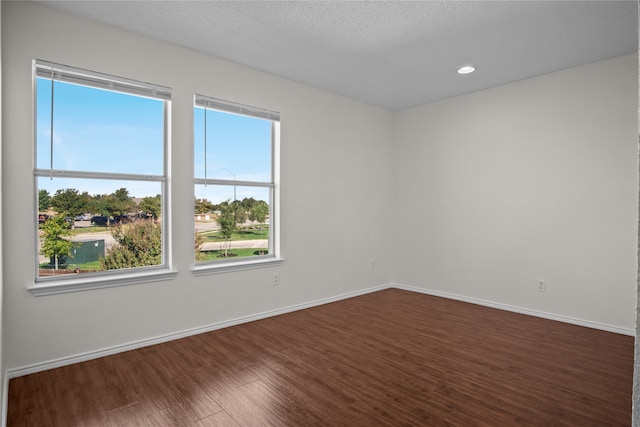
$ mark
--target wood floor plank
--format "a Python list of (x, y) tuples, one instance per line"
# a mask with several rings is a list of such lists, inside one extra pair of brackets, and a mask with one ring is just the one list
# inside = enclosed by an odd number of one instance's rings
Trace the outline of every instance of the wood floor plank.
[(405, 291), (390, 289), (308, 309), (15, 379), (10, 380), (8, 426), (196, 426), (388, 426), (411, 425), (440, 426), (626, 426), (630, 424), (633, 363), (633, 337), (616, 334)]
[(106, 413), (110, 427), (156, 427), (151, 419), (147, 415), (141, 405), (136, 403), (106, 411)]
[(174, 381), (174, 391), (176, 398), (184, 408), (188, 408), (195, 415), (197, 420), (204, 418), (223, 410), (219, 404), (189, 376), (182, 376)]
[(39, 380), (42, 376), (38, 374), (33, 374), (11, 379), (8, 395), (8, 401), (13, 403), (8, 408), (8, 413), (7, 417), (10, 425), (18, 427), (28, 427), (32, 425), (36, 425), (44, 427), (49, 427), (53, 426), (51, 417), (45, 409), (49, 403), (47, 402), (45, 393), (41, 392), (41, 388), (39, 384)]
[(204, 419), (199, 420), (196, 424), (196, 427), (240, 427), (239, 423), (236, 423), (234, 419), (225, 412), (221, 411)]
[(189, 427), (194, 425), (198, 421), (198, 417), (194, 413), (191, 408), (180, 404), (173, 404), (163, 409), (149, 413), (148, 416), (155, 427)]

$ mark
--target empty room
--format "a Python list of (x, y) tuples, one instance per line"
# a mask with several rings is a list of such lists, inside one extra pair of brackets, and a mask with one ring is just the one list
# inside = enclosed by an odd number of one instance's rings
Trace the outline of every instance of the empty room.
[(2, 1), (1, 6), (1, 93), (0, 370), (2, 377), (2, 426), (615, 426), (640, 425), (640, 384), (634, 387), (638, 246), (638, 3), (634, 1), (434, 1), (416, 2), (286, 1)]

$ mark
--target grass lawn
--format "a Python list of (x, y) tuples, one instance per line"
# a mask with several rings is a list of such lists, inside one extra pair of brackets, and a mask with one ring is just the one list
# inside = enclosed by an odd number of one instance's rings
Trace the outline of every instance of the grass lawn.
[(85, 227), (70, 229), (69, 232), (70, 232), (70, 236), (74, 236), (80, 234), (89, 233), (110, 232), (112, 228), (113, 227), (99, 226), (88, 226), (90, 227)]
[[(203, 255), (203, 257), (200, 261), (207, 261), (223, 259), (228, 259), (236, 257), (248, 257), (252, 256), (261, 255), (260, 250), (253, 248), (233, 248), (235, 249), (230, 249), (226, 252), (230, 255), (226, 257), (224, 255), (224, 251), (217, 250), (211, 251), (202, 251), (199, 253)], [(268, 249), (264, 248), (262, 255), (268, 254)]]
[[(255, 240), (264, 239), (268, 238), (268, 227), (264, 227), (261, 231), (257, 229), (247, 228), (238, 230), (232, 234), (231, 240), (235, 241), (240, 240)], [(217, 229), (213, 231), (208, 231), (199, 233), (203, 238), (205, 242), (215, 241), (219, 241), (219, 233)]]
[[(58, 267), (61, 270), (73, 270), (77, 269), (82, 270), (101, 270), (100, 261), (95, 261), (82, 264), (66, 264)], [(54, 269), (48, 262), (44, 262), (39, 265), (39, 269)]]

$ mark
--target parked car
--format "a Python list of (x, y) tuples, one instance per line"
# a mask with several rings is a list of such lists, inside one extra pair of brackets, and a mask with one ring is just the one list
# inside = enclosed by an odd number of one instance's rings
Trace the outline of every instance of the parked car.
[(114, 216), (114, 220), (118, 223), (129, 223), (133, 222), (134, 219), (129, 215), (125, 214), (126, 215), (120, 215)]
[(91, 218), (90, 223), (96, 225), (101, 225), (103, 226), (116, 224), (117, 222), (116, 220), (107, 216), (102, 215), (98, 215)]
[(88, 214), (79, 214), (81, 215), (77, 215), (74, 219), (76, 221), (84, 221), (92, 219), (90, 218), (92, 217)]

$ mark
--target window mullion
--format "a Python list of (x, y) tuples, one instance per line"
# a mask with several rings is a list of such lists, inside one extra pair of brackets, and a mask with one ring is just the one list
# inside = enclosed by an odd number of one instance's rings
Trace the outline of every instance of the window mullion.
[(76, 171), (72, 171), (53, 169), (54, 170), (35, 169), (35, 176), (44, 176), (46, 177), (51, 175), (54, 178), (74, 178), (97, 179), (123, 180), (130, 181), (147, 181), (162, 182), (166, 181), (166, 177), (161, 175), (150, 175), (130, 174), (116, 173), (96, 172)]
[(164, 100), (171, 100), (171, 89), (166, 87), (149, 83), (141, 82), (119, 77), (111, 76), (104, 74), (40, 60), (35, 60), (36, 74), (37, 77), (47, 79), (55, 79), (51, 72), (53, 71), (58, 81), (119, 92), (132, 95)]
[(221, 179), (203, 178), (194, 178), (194, 183), (197, 185), (222, 185), (226, 186), (247, 187), (273, 187), (273, 183), (269, 182), (249, 181), (239, 181)]
[(54, 69), (55, 68), (51, 67), (51, 90), (50, 113), (50, 179), (53, 179), (54, 143), (54, 94), (55, 84), (54, 73)]

